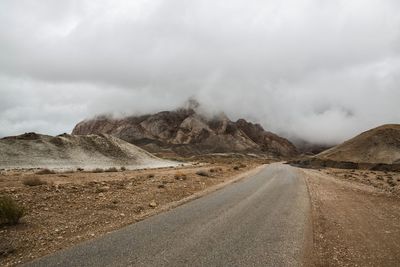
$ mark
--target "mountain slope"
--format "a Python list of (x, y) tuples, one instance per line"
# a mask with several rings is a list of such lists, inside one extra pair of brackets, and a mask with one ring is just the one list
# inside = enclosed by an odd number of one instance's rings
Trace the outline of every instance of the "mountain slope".
[(400, 164), (400, 124), (387, 124), (362, 133), (359, 135), (339, 145), (325, 151), (317, 155), (316, 158), (324, 160), (343, 161), (359, 163), (373, 163), (396, 164)]
[(171, 162), (162, 160), (139, 148), (129, 143), (115, 137), (108, 135), (90, 135), (84, 136), (63, 134), (55, 137), (33, 133), (29, 133), (18, 136), (7, 137), (0, 139), (0, 168), (32, 168), (36, 167), (57, 168), (75, 168), (79, 167), (90, 168), (101, 168), (114, 166), (119, 167), (123, 166), (132, 168), (153, 166), (158, 167), (171, 165)]
[(120, 119), (115, 119), (103, 116), (88, 120), (83, 121), (76, 125), (72, 133), (80, 135), (106, 133), (117, 137), (141, 147), (151, 152), (159, 152), (165, 150), (173, 151), (176, 153), (185, 155), (205, 153), (230, 152), (260, 152), (277, 157), (288, 157), (296, 155), (296, 147), (287, 140), (265, 130), (258, 124), (253, 124), (242, 119), (234, 122), (223, 115), (207, 118), (197, 113), (194, 109), (187, 109), (179, 109), (175, 111), (164, 111), (151, 115), (137, 116), (139, 117), (132, 116)]

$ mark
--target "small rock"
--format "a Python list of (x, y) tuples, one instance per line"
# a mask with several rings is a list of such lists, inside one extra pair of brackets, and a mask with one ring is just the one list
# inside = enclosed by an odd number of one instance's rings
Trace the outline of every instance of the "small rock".
[(110, 188), (109, 186), (101, 186), (103, 187), (98, 187), (96, 190), (97, 193), (104, 192), (108, 191)]
[(104, 197), (104, 193), (99, 193), (98, 196), (100, 197)]
[(154, 208), (158, 205), (157, 204), (154, 200), (150, 202), (149, 205), (150, 207)]
[(121, 217), (125, 217), (125, 214), (123, 213), (120, 214)]

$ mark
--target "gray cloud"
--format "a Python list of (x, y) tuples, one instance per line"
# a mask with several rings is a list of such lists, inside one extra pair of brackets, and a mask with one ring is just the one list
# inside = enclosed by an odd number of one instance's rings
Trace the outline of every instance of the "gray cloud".
[(319, 1), (315, 0), (279, 1), (237, 1), (180, 1), (176, 0), (108, 1), (3, 1), (0, 6), (0, 136), (32, 131), (54, 134), (69, 131), (77, 121), (101, 113), (127, 114), (152, 112), (179, 106), (189, 97), (195, 96), (208, 112), (224, 111), (234, 119), (244, 117), (260, 122), (268, 129), (293, 138), (300, 138), (320, 143), (334, 143), (339, 142), (363, 130), (385, 123), (400, 121), (400, 35), (400, 3), (394, 0)]

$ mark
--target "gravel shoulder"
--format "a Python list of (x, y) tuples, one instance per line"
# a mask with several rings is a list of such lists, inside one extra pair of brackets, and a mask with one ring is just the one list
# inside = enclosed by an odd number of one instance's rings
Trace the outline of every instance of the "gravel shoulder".
[(359, 176), (355, 170), (311, 170), (303, 169), (309, 189), (312, 206), (313, 230), (313, 252), (311, 265), (316, 266), (400, 266), (400, 223), (400, 200), (395, 189), (387, 189), (385, 180), (376, 179), (376, 175), (382, 176), (386, 174), (381, 172), (370, 173), (366, 176), (361, 172)]

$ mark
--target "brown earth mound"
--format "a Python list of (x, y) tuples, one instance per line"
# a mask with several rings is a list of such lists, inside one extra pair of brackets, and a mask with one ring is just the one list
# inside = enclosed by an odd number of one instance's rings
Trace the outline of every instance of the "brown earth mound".
[(340, 145), (334, 147), (321, 153), (316, 156), (318, 159), (325, 160), (352, 162), (357, 163), (380, 164), (400, 164), (400, 124), (390, 124), (381, 126), (362, 133), (359, 135), (347, 141)]
[(119, 167), (123, 166), (131, 168), (144, 167), (161, 167), (170, 165), (172, 163), (162, 160), (139, 148), (129, 143), (115, 137), (108, 135), (91, 135), (83, 136), (63, 134), (55, 137), (33, 133), (27, 133), (22, 135), (7, 137), (0, 139), (0, 168), (55, 168), (59, 169), (82, 168), (90, 168)]
[(117, 137), (155, 153), (172, 151), (181, 155), (188, 155), (210, 153), (245, 152), (258, 152), (274, 157), (290, 157), (297, 154), (295, 146), (287, 140), (265, 130), (258, 124), (254, 124), (241, 119), (235, 122), (231, 121), (224, 115), (216, 116), (213, 118), (207, 118), (197, 113), (194, 109), (189, 108), (187, 109), (179, 109), (175, 111), (165, 111), (151, 115), (137, 116), (139, 117), (132, 116), (120, 119), (116, 119), (103, 116), (80, 122), (74, 129), (72, 133), (81, 135), (106, 133)]
[(313, 168), (322, 168), (327, 167), (345, 169), (366, 169), (380, 171), (400, 171), (400, 125), (396, 124), (391, 124), (378, 127), (365, 132), (341, 144), (312, 157), (306, 157), (291, 161), (289, 163), (298, 167)]

